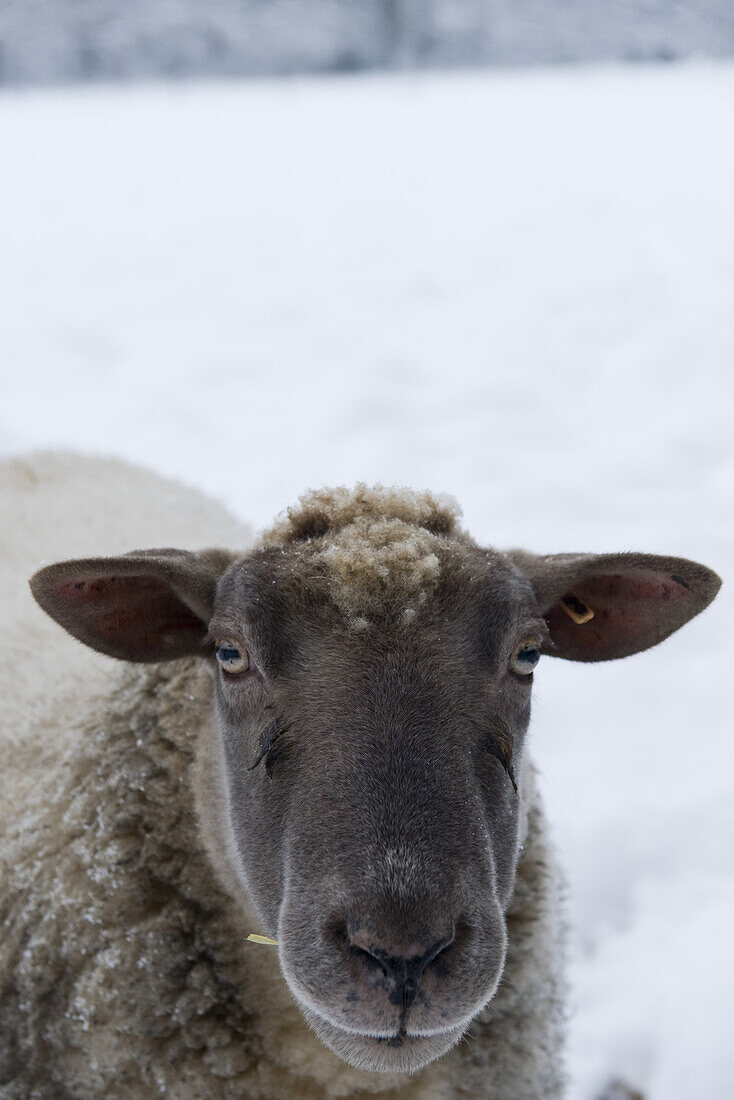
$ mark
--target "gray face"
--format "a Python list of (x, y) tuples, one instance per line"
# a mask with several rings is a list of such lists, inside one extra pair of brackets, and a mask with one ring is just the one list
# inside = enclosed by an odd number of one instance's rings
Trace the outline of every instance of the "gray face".
[(219, 584), (209, 637), (230, 642), (251, 657), (248, 671), (233, 674), (218, 666), (216, 696), (232, 835), (244, 884), (268, 933), (279, 940), (281, 964), (292, 993), (323, 1041), (349, 1062), (371, 1070), (413, 1070), (448, 1050), (494, 993), (502, 972), (506, 940), (504, 913), (512, 892), (519, 843), (520, 799), (516, 789), (529, 715), (532, 675), (512, 671), (511, 657), (523, 643), (538, 644), (546, 632), (530, 587), (499, 554), (455, 544), (451, 564), (425, 603), (408, 621), (387, 609), (355, 627), (332, 601), (322, 575), (292, 549), (264, 551), (231, 567)]
[(455, 512), (432, 495), (361, 485), (311, 493), (265, 536), (264, 547), (243, 558), (226, 551), (147, 550), (112, 558), (88, 558), (48, 565), (30, 580), (40, 605), (75, 637), (103, 653), (132, 662), (164, 661), (195, 655), (213, 664), (229, 835), (221, 838), (267, 932), (278, 939), (282, 970), (300, 1007), (323, 1041), (348, 1062), (370, 1070), (414, 1070), (445, 1052), (459, 1039), (472, 1016), (492, 997), (502, 974), (506, 941), (504, 917), (512, 892), (523, 820), (523, 742), (529, 719), (532, 669), (539, 647), (555, 656), (583, 662), (627, 657), (663, 640), (712, 602), (721, 581), (710, 569), (684, 559), (632, 553), (542, 555), (484, 550), (455, 528)]

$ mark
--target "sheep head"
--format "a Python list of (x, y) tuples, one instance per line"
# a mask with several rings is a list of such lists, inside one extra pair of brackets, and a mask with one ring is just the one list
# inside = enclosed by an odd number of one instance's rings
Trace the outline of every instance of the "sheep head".
[(323, 1042), (349, 1063), (370, 1071), (412, 1072), (448, 1051), (494, 994), (502, 975), (506, 946), (505, 914), (512, 895), (527, 809), (523, 744), (529, 720), (533, 668), (542, 653), (586, 662), (625, 656), (658, 643), (713, 600), (721, 582), (709, 569), (686, 560), (635, 554), (544, 556), (483, 549), (458, 527), (455, 506), (431, 495), (361, 487), (310, 494), (246, 554), (157, 550), (52, 565), (33, 576), (30, 587), (41, 606), (75, 637), (103, 653), (133, 661), (161, 661), (194, 654), (208, 662), (214, 675), (219, 757), (225, 790), (227, 845), (236, 872), (269, 935), (277, 938), (282, 972), (300, 1008)]

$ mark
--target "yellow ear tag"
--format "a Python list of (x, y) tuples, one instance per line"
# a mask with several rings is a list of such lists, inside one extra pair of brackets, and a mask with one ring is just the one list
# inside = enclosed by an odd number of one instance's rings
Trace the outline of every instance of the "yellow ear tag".
[(560, 605), (570, 618), (577, 624), (582, 625), (594, 618), (595, 613), (579, 596), (572, 592), (568, 592), (560, 601)]
[(278, 945), (278, 941), (263, 935), (255, 934), (254, 933), (247, 936), (247, 940), (255, 943), (267, 945)]

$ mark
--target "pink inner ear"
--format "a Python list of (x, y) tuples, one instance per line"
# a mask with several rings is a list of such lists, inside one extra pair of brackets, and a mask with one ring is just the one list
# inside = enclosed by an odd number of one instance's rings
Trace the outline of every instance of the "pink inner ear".
[(684, 580), (663, 574), (639, 572), (640, 573), (591, 576), (572, 586), (573, 590), (594, 612), (594, 618), (583, 624), (576, 624), (558, 603), (544, 615), (558, 654), (576, 660), (602, 660), (625, 656), (655, 644), (683, 624), (689, 617), (690, 592)]
[(70, 610), (78, 625), (84, 628), (86, 641), (116, 656), (131, 660), (158, 660), (191, 652), (200, 642), (205, 631), (204, 625), (166, 582), (148, 575), (122, 575), (89, 578), (78, 576), (66, 581), (57, 587), (57, 596)]

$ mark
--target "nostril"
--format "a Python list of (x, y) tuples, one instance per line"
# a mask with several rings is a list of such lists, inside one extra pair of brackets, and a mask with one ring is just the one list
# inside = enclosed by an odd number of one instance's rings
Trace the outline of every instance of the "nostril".
[(368, 972), (383, 973), (387, 976), (391, 975), (389, 969), (371, 948), (367, 936), (364, 936), (364, 942), (360, 942), (360, 932), (352, 936), (346, 921), (340, 918), (334, 918), (325, 925), (325, 938), (326, 942), (356, 958)]
[(433, 962), (445, 951), (449, 948), (454, 941), (454, 933), (452, 932), (434, 943), (422, 955), (406, 958), (406, 973), (405, 984), (406, 996), (409, 1001), (414, 999), (426, 971)]
[(393, 970), (388, 959), (375, 949), (371, 950), (351, 942), (349, 945), (349, 952), (358, 959), (368, 972), (374, 972), (381, 971), (388, 978), (393, 976)]
[(413, 941), (404, 953), (400, 953), (386, 945), (375, 942), (371, 935), (363, 928), (349, 934), (349, 952), (361, 962), (367, 972), (375, 974), (379, 971), (390, 980), (394, 987), (391, 999), (398, 1003), (409, 1004), (415, 999), (424, 973), (431, 963), (454, 942), (454, 930), (435, 941), (426, 949), (421, 952), (419, 942)]
[(455, 932), (452, 931), (437, 942), (425, 952), (420, 961), (420, 974), (441, 954), (449, 948), (455, 942)]

